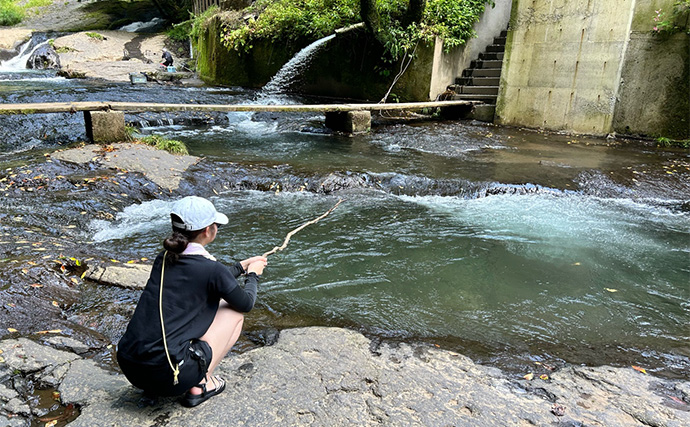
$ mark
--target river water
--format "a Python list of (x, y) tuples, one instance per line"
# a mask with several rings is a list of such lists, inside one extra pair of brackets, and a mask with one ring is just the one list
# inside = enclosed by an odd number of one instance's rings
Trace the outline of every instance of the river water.
[[(320, 115), (233, 113), (203, 117), (160, 116), (156, 117), (127, 116), (129, 120), (146, 126), (140, 130), (185, 141), (191, 154), (204, 157), (177, 194), (134, 198), (112, 219), (89, 218), (76, 237), (113, 256), (154, 257), (168, 230), (168, 213), (175, 196), (193, 193), (208, 196), (231, 220), (208, 249), (224, 262), (260, 254), (281, 243), (288, 231), (326, 211), (340, 199), (345, 200), (329, 217), (295, 235), (286, 250), (270, 257), (262, 283), (256, 312), (247, 316), (248, 329), (316, 325), (349, 326), (375, 337), (396, 340), (418, 340), (464, 353), (480, 361), (510, 368), (539, 361), (597, 364), (640, 365), (663, 374), (690, 378), (690, 155), (687, 150), (661, 150), (639, 142), (548, 134), (463, 121), (398, 121), (378, 118), (370, 134), (348, 137), (329, 134)], [(259, 93), (236, 88), (189, 88), (153, 85), (120, 85), (62, 80), (45, 74), (8, 74), (0, 82), (0, 102), (88, 100), (224, 103), (276, 102)], [(1, 118), (0, 168), (42, 157), (42, 153), (84, 138), (81, 113)], [(36, 206), (2, 205), (2, 218), (14, 217), (20, 209), (69, 208), (70, 198), (27, 199)], [(137, 300), (133, 291), (117, 291), (128, 296), (107, 296), (131, 305)], [(30, 227), (42, 227), (35, 217)], [(289, 103), (309, 100), (289, 98)], [(50, 230), (50, 218), (42, 228)]]

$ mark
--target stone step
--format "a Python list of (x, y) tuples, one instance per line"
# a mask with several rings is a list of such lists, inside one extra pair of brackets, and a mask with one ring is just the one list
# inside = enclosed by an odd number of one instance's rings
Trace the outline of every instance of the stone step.
[(500, 37), (507, 37), (508, 33), (508, 30), (502, 30), (500, 34)]
[(495, 37), (493, 43), (498, 45), (502, 45), (505, 46), (507, 38), (508, 37)]
[(470, 94), (456, 94), (451, 97), (451, 100), (464, 100), (481, 101), (492, 104), (496, 104), (497, 95)]
[(495, 68), (499, 68), (499, 70), (502, 66), (502, 61), (500, 60), (472, 60), (471, 63), (470, 68), (479, 69)]
[(504, 52), (505, 48), (505, 46), (503, 45), (493, 44), (488, 46), (487, 45), (486, 52)]
[(501, 62), (504, 58), (504, 53), (502, 52), (483, 52), (479, 54), (479, 60), (501, 60)]
[(463, 70), (462, 77), (500, 77), (501, 73), (501, 68), (494, 68), (492, 69), (467, 69)]
[(455, 79), (455, 85), (476, 86), (500, 86), (500, 77), (460, 77)]
[(498, 95), (499, 86), (475, 86), (455, 85), (455, 92), (458, 94), (467, 94), (490, 95)]

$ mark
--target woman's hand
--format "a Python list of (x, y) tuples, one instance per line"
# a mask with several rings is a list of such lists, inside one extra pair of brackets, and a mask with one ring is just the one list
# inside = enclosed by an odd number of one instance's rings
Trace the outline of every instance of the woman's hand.
[(240, 262), (244, 270), (248, 273), (252, 272), (258, 275), (262, 274), (264, 269), (267, 264), (267, 258), (260, 256), (257, 256), (241, 261)]

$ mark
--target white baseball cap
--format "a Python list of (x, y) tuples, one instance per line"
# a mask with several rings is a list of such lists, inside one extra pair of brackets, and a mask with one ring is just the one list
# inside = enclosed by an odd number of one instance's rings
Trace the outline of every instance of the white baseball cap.
[(227, 224), (229, 221), (227, 216), (218, 212), (210, 201), (204, 198), (195, 196), (188, 196), (174, 203), (171, 215), (172, 225), (176, 228), (188, 231), (194, 231), (201, 230), (214, 223), (223, 224)]

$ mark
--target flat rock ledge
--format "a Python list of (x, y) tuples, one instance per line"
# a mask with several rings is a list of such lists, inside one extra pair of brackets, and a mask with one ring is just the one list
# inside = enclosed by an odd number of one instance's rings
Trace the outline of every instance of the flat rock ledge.
[(0, 425), (26, 425), (26, 417), (32, 410), (13, 386), (19, 376), (59, 390), (63, 404), (76, 404), (82, 412), (70, 426), (195, 426), (202, 420), (205, 425), (348, 426), (352, 425), (429, 426), (553, 426), (690, 426), (690, 383), (657, 378), (628, 368), (570, 366), (553, 373), (548, 380), (511, 378), (498, 369), (475, 364), (466, 356), (424, 345), (372, 345), (371, 341), (359, 333), (339, 328), (312, 327), (282, 331), (276, 344), (225, 358), (217, 372), (227, 380), (227, 388), (222, 394), (195, 408), (183, 408), (172, 398), (147, 400), (121, 376), (101, 369), (93, 361), (82, 358), (73, 352), (60, 350), (23, 338), (0, 341), (2, 361), (0, 365)]
[(84, 278), (101, 284), (108, 285), (117, 286), (129, 289), (143, 290), (148, 280), (152, 266), (143, 264), (127, 264), (122, 266), (116, 265), (99, 265), (89, 266), (84, 277)]
[(174, 190), (178, 188), (182, 178), (182, 174), (191, 166), (197, 163), (201, 158), (188, 155), (174, 155), (162, 150), (157, 149), (142, 144), (124, 143), (110, 145), (114, 151), (104, 151), (104, 146), (92, 144), (53, 153), (51, 157), (58, 160), (79, 164), (93, 163), (105, 168), (139, 172), (163, 189)]

